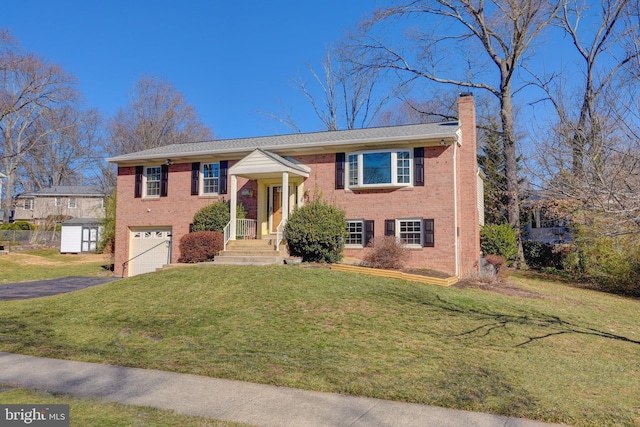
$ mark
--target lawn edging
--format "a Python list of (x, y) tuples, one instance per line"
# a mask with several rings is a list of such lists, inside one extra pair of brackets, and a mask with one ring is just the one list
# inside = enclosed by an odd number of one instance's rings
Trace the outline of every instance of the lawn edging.
[(388, 278), (392, 278), (429, 284), (448, 287), (458, 282), (458, 278), (454, 276), (446, 278), (438, 278), (427, 276), (405, 273), (401, 271), (380, 269), (343, 264), (332, 264), (330, 268), (336, 271), (348, 272), (364, 274)]

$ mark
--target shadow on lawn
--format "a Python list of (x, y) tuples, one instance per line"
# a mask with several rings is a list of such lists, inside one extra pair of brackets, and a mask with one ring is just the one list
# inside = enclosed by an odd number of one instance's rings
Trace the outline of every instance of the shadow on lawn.
[(631, 339), (627, 337), (596, 329), (567, 322), (556, 316), (536, 315), (523, 315), (519, 316), (496, 313), (468, 308), (460, 308), (444, 300), (440, 297), (436, 296), (437, 304), (423, 303), (427, 305), (435, 305), (439, 308), (447, 311), (466, 315), (472, 317), (477, 320), (486, 321), (486, 323), (469, 330), (453, 335), (458, 337), (476, 335), (481, 337), (485, 337), (497, 330), (502, 329), (508, 332), (507, 327), (511, 325), (528, 326), (533, 327), (554, 329), (553, 331), (543, 334), (533, 336), (529, 336), (527, 340), (517, 344), (513, 347), (519, 347), (524, 346), (533, 342), (554, 336), (566, 334), (579, 334), (595, 336), (640, 345), (640, 341)]

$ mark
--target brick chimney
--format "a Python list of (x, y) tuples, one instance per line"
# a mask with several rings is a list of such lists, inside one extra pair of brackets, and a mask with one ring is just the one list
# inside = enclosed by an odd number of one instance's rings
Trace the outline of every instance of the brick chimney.
[(461, 136), (457, 149), (456, 157), (457, 187), (458, 251), (460, 269), (459, 273), (460, 277), (464, 277), (477, 269), (480, 256), (480, 227), (479, 222), (477, 146), (476, 137), (476, 115), (474, 99), (472, 93), (461, 93), (458, 99), (458, 111)]

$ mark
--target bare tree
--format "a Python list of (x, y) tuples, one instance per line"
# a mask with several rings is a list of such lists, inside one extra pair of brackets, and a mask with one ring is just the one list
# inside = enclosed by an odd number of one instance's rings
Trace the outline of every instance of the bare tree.
[(72, 87), (76, 80), (57, 66), (46, 62), (34, 54), (24, 52), (7, 31), (0, 32), (0, 164), (7, 176), (6, 201), (4, 208), (4, 221), (8, 221), (17, 187), (19, 170), (24, 164), (25, 158), (32, 149), (42, 142), (53, 129), (49, 127), (40, 128), (40, 132), (35, 131), (36, 123), (52, 110), (75, 100), (76, 94)]
[(143, 150), (171, 144), (209, 140), (214, 137), (211, 129), (197, 118), (195, 108), (187, 103), (183, 95), (179, 92), (167, 81), (157, 77), (143, 77), (136, 84), (130, 96), (130, 102), (126, 107), (120, 108), (114, 117), (107, 123), (107, 132), (110, 140), (107, 150), (110, 155), (114, 155)]
[(638, 171), (640, 155), (640, 120), (637, 103), (640, 86), (637, 70), (639, 57), (638, 34), (640, 27), (637, 10), (638, 3), (628, 0), (603, 0), (598, 4), (566, 4), (558, 18), (559, 26), (570, 38), (580, 61), (575, 63), (570, 77), (559, 72), (549, 77), (537, 77), (536, 82), (546, 93), (545, 104), (551, 104), (557, 116), (547, 137), (539, 139), (541, 146), (537, 151), (544, 153), (537, 161), (549, 195), (574, 201), (568, 205), (582, 213), (603, 214), (608, 218), (605, 233), (616, 234), (640, 231), (640, 209)]
[(62, 185), (83, 185), (97, 172), (95, 167), (100, 155), (94, 149), (100, 145), (100, 116), (96, 110), (91, 110), (82, 111), (72, 106), (47, 111), (33, 126), (33, 131), (43, 136), (39, 144), (35, 145), (25, 156), (25, 161), (21, 167), (19, 177), (21, 188), (40, 190), (51, 186)]
[[(157, 147), (172, 144), (210, 140), (214, 138), (212, 130), (198, 119), (195, 108), (187, 103), (183, 95), (174, 88), (172, 84), (161, 78), (148, 76), (140, 79), (135, 85), (130, 97), (129, 105), (119, 109), (114, 117), (109, 120), (106, 126), (107, 137), (104, 142), (104, 151), (108, 157)], [(102, 174), (102, 187), (115, 187), (116, 177), (114, 168), (109, 165), (103, 165)]]
[[(358, 66), (350, 59), (352, 54), (350, 47), (345, 45), (335, 49), (328, 49), (322, 64), (322, 73), (318, 73), (310, 64), (306, 65), (312, 77), (312, 84), (301, 78), (297, 79), (293, 82), (294, 87), (308, 100), (315, 114), (321, 121), (323, 128), (329, 131), (344, 129), (366, 128), (372, 125), (378, 116), (381, 110), (393, 96), (395, 92), (388, 88), (383, 88), (383, 79), (380, 71), (372, 68)], [(271, 117), (281, 122), (295, 132), (301, 131), (295, 120), (290, 114), (279, 115), (268, 113)]]
[[(415, 0), (377, 11), (369, 21), (362, 24), (363, 34), (358, 42), (363, 52), (353, 58), (366, 58), (369, 66), (394, 70), (414, 78), (425, 79), (430, 82), (451, 85), (462, 88), (477, 89), (491, 93), (499, 102), (501, 133), (504, 149), (509, 222), (516, 231), (519, 249), (519, 262), (523, 261), (520, 227), (519, 185), (517, 173), (517, 147), (513, 101), (515, 76), (530, 46), (556, 15), (561, 4), (544, 0), (496, 0), (489, 2), (482, 0)], [(403, 38), (402, 43), (394, 47), (393, 37), (380, 30), (386, 26), (400, 23), (408, 26), (409, 40)], [(425, 24), (427, 30), (421, 30), (420, 24)]]

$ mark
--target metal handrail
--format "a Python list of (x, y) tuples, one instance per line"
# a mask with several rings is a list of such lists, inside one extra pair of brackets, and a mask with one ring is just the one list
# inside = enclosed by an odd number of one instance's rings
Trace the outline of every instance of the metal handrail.
[(130, 261), (135, 259), (140, 256), (150, 251), (163, 244), (170, 242), (170, 240), (166, 240), (140, 253), (126, 261), (122, 263), (122, 272), (121, 276), (123, 279), (124, 275), (124, 271), (126, 266)]
[[(257, 220), (249, 219), (236, 219), (236, 238), (240, 237), (244, 239), (249, 238), (254, 240), (257, 236)], [(226, 250), (227, 244), (231, 239), (231, 235), (230, 229), (231, 221), (223, 228), (224, 242), (223, 249)]]

